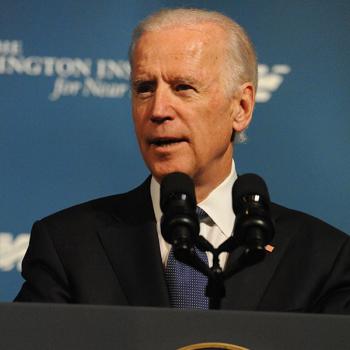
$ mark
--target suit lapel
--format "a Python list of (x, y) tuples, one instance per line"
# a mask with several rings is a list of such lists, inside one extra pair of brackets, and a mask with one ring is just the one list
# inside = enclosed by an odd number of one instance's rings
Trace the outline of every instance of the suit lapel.
[[(225, 282), (226, 290), (226, 296), (223, 301), (222, 308), (225, 309), (257, 310), (262, 299), (284, 254), (288, 245), (290, 235), (285, 232), (278, 218), (278, 212), (273, 204), (272, 209), (272, 217), (275, 223), (276, 234), (271, 244), (274, 248), (272, 252), (267, 252), (265, 259), (261, 262), (255, 265), (247, 267), (231, 277)], [(228, 257), (228, 264), (232, 263), (242, 251), (236, 251)]]
[[(169, 306), (168, 293), (164, 275), (151, 198), (149, 191), (149, 179), (138, 188), (124, 195), (118, 196), (110, 210), (99, 214), (104, 217), (98, 220), (101, 224), (98, 231), (102, 244), (129, 304), (144, 306)], [(225, 282), (226, 290), (226, 296), (223, 300), (222, 309), (231, 309), (254, 310), (258, 309), (260, 303), (283, 256), (289, 241), (289, 234), (279, 220), (279, 208), (272, 204), (272, 214), (276, 227), (276, 233), (271, 245), (275, 247), (272, 253), (268, 253), (264, 260), (256, 265), (247, 267), (238, 273), (232, 276)], [(234, 261), (238, 251), (228, 257), (228, 263)]]
[(120, 196), (114, 207), (109, 220), (103, 220), (104, 224), (98, 229), (101, 242), (107, 255), (124, 293), (130, 305), (151, 306), (169, 306), (168, 294), (164, 276), (156, 227), (151, 198), (149, 192), (149, 179), (138, 188), (124, 195)]

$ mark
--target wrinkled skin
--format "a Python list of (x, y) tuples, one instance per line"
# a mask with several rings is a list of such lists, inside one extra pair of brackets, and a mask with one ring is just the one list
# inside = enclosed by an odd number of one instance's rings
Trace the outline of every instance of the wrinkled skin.
[(246, 83), (239, 87), (235, 93), (228, 93), (225, 83), (224, 56), (223, 51), (225, 34), (221, 28), (211, 23), (182, 27), (173, 27), (144, 33), (136, 44), (132, 61), (132, 107), (135, 129), (141, 152), (146, 163), (151, 172), (159, 182), (165, 175), (175, 171), (184, 172), (193, 178), (195, 184), (197, 200), (201, 201), (230, 173), (233, 150), (231, 139), (233, 131), (240, 131), (246, 128), (250, 121), (254, 103), (254, 93), (252, 84)]

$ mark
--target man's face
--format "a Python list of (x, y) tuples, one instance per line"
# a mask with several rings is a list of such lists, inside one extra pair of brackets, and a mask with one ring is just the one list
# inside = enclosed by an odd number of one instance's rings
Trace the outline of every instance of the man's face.
[(136, 133), (143, 157), (152, 174), (160, 181), (167, 174), (177, 171), (183, 172), (191, 176), (197, 186), (218, 185), (229, 173), (231, 168), (232, 150), (231, 138), (233, 130), (233, 118), (239, 107), (239, 101), (225, 91), (224, 72), (223, 30), (212, 24), (201, 24), (197, 26), (173, 28), (143, 34), (135, 46), (132, 64), (132, 110)]

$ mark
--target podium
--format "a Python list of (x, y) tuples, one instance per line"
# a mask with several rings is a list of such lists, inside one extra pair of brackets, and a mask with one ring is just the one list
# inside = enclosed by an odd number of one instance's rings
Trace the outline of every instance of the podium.
[(5, 350), (68, 350), (102, 350), (106, 349), (129, 350), (173, 350), (193, 344), (211, 342), (235, 344), (252, 350), (297, 349), (350, 349), (350, 316), (259, 312), (212, 310), (180, 310), (161, 308), (105, 306), (67, 305), (63, 304), (0, 303), (0, 349)]

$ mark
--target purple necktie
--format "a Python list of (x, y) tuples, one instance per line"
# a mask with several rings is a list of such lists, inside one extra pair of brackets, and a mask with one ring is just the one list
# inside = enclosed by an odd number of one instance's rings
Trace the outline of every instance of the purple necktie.
[[(208, 280), (207, 276), (204, 275), (190, 266), (176, 260), (173, 253), (173, 249), (170, 250), (165, 275), (168, 286), (171, 307), (183, 309), (188, 308), (209, 309), (209, 300), (205, 295), (205, 291)], [(197, 207), (196, 211), (200, 221), (209, 216), (201, 208)], [(207, 265), (208, 263), (207, 254), (195, 248), (197, 254)]]

